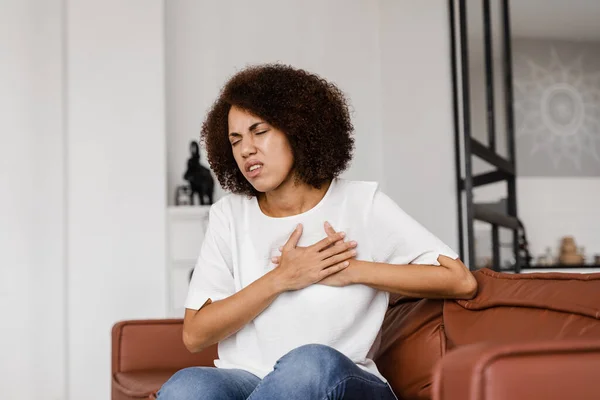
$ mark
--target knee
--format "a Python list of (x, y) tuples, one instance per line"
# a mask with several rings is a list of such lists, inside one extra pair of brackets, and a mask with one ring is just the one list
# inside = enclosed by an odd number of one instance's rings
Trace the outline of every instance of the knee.
[(301, 346), (291, 351), (280, 359), (280, 364), (285, 365), (287, 369), (292, 369), (297, 372), (297, 376), (303, 376), (308, 377), (312, 375), (316, 377), (322, 378), (333, 372), (340, 371), (340, 367), (347, 362), (351, 362), (347, 357), (338, 351), (328, 346), (317, 344), (310, 344)]
[(200, 393), (206, 393), (206, 390), (211, 386), (206, 384), (206, 378), (205, 374), (200, 373), (199, 369), (194, 367), (189, 367), (181, 370), (175, 373), (161, 388), (158, 393), (157, 398), (159, 400), (196, 400)]

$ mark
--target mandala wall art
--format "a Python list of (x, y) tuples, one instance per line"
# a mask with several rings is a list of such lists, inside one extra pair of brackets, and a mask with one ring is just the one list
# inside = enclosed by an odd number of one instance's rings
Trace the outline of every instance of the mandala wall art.
[(525, 39), (513, 40), (513, 55), (514, 103), (518, 175), (523, 176), (600, 176), (600, 43), (571, 42)]

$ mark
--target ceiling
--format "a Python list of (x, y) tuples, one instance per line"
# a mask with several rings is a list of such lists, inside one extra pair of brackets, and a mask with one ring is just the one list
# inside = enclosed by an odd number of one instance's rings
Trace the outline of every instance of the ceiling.
[(600, 0), (510, 0), (512, 37), (545, 38), (571, 40), (594, 41), (600, 40)]

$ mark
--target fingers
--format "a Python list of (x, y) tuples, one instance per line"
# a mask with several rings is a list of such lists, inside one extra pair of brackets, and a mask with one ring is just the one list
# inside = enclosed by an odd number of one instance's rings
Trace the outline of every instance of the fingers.
[(357, 253), (356, 250), (352, 249), (328, 258), (323, 261), (325, 266), (326, 269), (328, 265), (331, 266), (354, 257)]
[(320, 241), (309, 247), (313, 249), (314, 250), (319, 251), (319, 252), (331, 245), (344, 238), (346, 233), (342, 232), (338, 232), (330, 236), (328, 236)]
[[(324, 228), (327, 235), (327, 236), (334, 237), (335, 237), (336, 232), (332, 226), (327, 220), (324, 224)], [(339, 240), (337, 241), (325, 248), (320, 251), (322, 251), (328, 248), (332, 247), (337, 244), (343, 242), (343, 240)]]
[(279, 264), (281, 259), (281, 256), (273, 256), (271, 259), (271, 261), (275, 264)]
[(324, 223), (325, 231), (329, 237), (336, 234), (336, 232), (328, 221), (327, 221)]
[(329, 248), (321, 252), (321, 259), (324, 260), (335, 255), (343, 252), (344, 251), (355, 248), (357, 246), (357, 242), (355, 241), (352, 241), (348, 242), (337, 242), (336, 245)]
[(339, 272), (343, 270), (349, 266), (349, 262), (347, 261), (343, 261), (324, 269), (319, 272), (319, 276), (320, 280), (327, 278), (327, 277)]
[(290, 236), (287, 242), (286, 242), (281, 250), (290, 250), (294, 249), (297, 245), (300, 238), (302, 234), (302, 228), (303, 230), (302, 224), (298, 224), (296, 228)]

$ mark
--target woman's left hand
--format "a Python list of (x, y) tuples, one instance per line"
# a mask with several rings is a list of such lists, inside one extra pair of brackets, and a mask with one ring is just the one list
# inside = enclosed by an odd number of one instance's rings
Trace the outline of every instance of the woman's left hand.
[[(354, 256), (353, 258), (346, 260), (350, 263), (348, 267), (332, 275), (331, 275), (320, 281), (316, 283), (319, 284), (336, 287), (342, 287), (347, 286), (354, 283), (353, 280), (353, 275), (355, 264), (356, 259)], [(337, 233), (329, 223), (325, 223), (325, 231), (328, 236), (333, 236)], [(276, 256), (271, 259), (275, 265), (279, 265), (280, 257)], [(333, 246), (339, 242), (339, 241), (329, 246)]]

